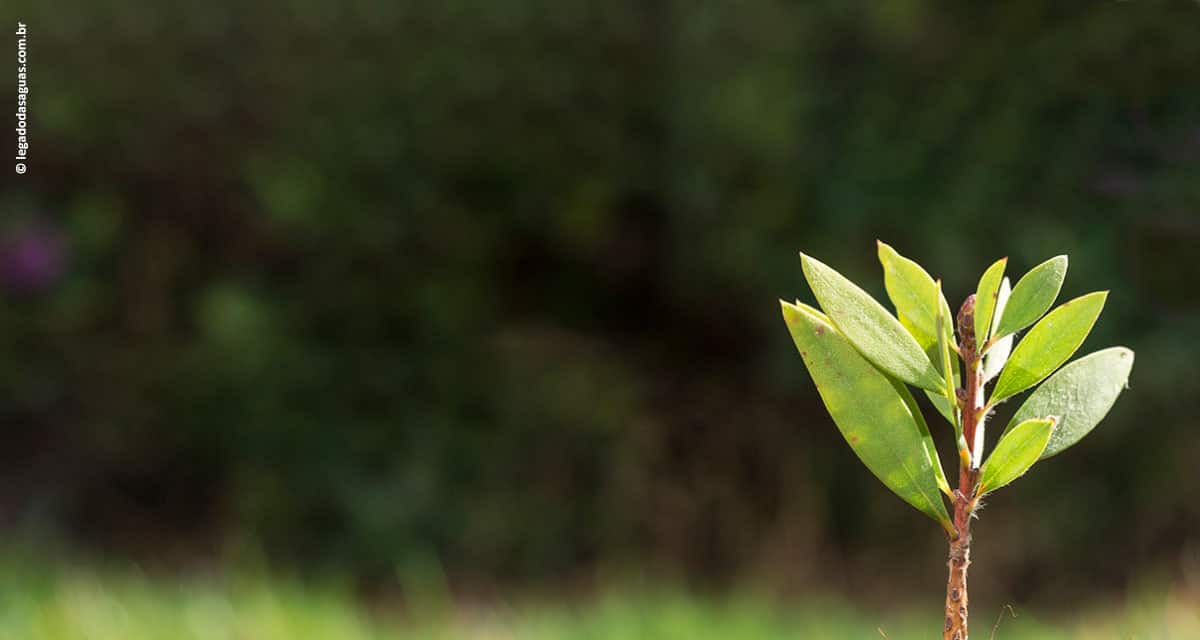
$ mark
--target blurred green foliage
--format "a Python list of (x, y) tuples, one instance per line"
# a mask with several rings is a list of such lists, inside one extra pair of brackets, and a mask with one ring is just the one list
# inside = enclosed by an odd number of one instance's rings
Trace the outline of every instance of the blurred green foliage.
[(989, 571), (976, 588), (1035, 598), (1072, 580), (1117, 588), (1148, 567), (1174, 577), (1196, 561), (1200, 508), (1193, 495), (1199, 446), (1197, 243), (1200, 239), (1200, 86), (1195, 82), (1200, 8), (1188, 1), (974, 4), (758, 1), (735, 3), (528, 1), (208, 3), (15, 3), (32, 32), (35, 119), (30, 173), (0, 193), (5, 234), (46, 227), (65, 237), (65, 273), (37, 291), (10, 289), (0, 309), (0, 416), (7, 436), (0, 466), (6, 517), (61, 529), (83, 544), (157, 557), (243, 547), (383, 576), (428, 564), (497, 580), (553, 576), (606, 563), (649, 561), (663, 572), (726, 578), (737, 573), (803, 583), (837, 572), (851, 589), (872, 583), (879, 570), (937, 584), (939, 536), (855, 467), (779, 325), (776, 297), (808, 299), (795, 253), (802, 247), (884, 298), (873, 241), (882, 237), (942, 278), (952, 305), (971, 292), (980, 271), (1005, 254), (1015, 274), (1058, 252), (1072, 256), (1064, 298), (1111, 286), (1106, 314), (1081, 352), (1123, 343), (1139, 353), (1131, 388), (1096, 435), (986, 510)]
[[(503, 606), (485, 598), (457, 608), (400, 608), (392, 597), (377, 597), (365, 602), (342, 582), (244, 573), (179, 577), (82, 563), (66, 568), (60, 560), (51, 564), (6, 556), (0, 565), (0, 640), (192, 640), (299, 640), (413, 638), (427, 640), (781, 640), (793, 638), (886, 638), (893, 640), (927, 638), (939, 622), (937, 613), (900, 607), (894, 598), (888, 607), (866, 608), (827, 595), (785, 601), (750, 588), (735, 595), (715, 596), (635, 582), (578, 600), (503, 597)], [(1000, 608), (996, 618), (979, 616), (978, 633), (1003, 640), (1083, 640), (1124, 637), (1194, 637), (1200, 626), (1194, 595), (1137, 588), (1127, 597), (1104, 606), (1047, 617), (1023, 608)], [(405, 602), (420, 601), (407, 592)]]

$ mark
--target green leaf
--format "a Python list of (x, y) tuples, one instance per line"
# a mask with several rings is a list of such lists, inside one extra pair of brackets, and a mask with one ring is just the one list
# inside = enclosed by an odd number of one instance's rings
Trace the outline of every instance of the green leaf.
[[(936, 323), (938, 356), (937, 360), (939, 371), (943, 379), (943, 387), (942, 402), (934, 402), (935, 407), (954, 426), (956, 434), (960, 432), (961, 426), (957, 410), (956, 389), (959, 376), (957, 368), (951, 354), (950, 342), (948, 338), (949, 309), (938, 309)], [(937, 280), (936, 287), (938, 297), (942, 298), (941, 280)]]
[(865, 465), (889, 488), (908, 503), (940, 523), (950, 533), (953, 529), (938, 490), (944, 479), (926, 427), (910, 395), (902, 394), (903, 387), (867, 361), (843, 334), (820, 312), (805, 305), (795, 305), (781, 301), (783, 317), (826, 407), (845, 439)]
[(1106, 415), (1127, 383), (1134, 360), (1134, 352), (1124, 347), (1113, 347), (1092, 353), (1066, 365), (1035, 390), (1016, 412), (1007, 429), (1033, 416), (1058, 415), (1061, 419), (1041, 457), (1048, 458), (1075, 444), (1091, 431)]
[[(1014, 336), (1010, 334), (995, 342), (986, 352), (984, 356), (983, 366), (984, 382), (988, 382), (1001, 372), (1011, 353)], [(998, 317), (1003, 313), (1011, 293), (1011, 287), (1006, 276), (1001, 282), (997, 297), (994, 315)]]
[[(895, 306), (900, 323), (914, 336), (922, 349), (926, 350), (937, 344), (936, 319), (939, 308), (943, 308), (949, 317), (949, 306), (941, 292), (937, 290), (935, 281), (918, 263), (901, 255), (892, 247), (881, 241), (877, 241), (879, 259), (883, 267), (887, 294)], [(953, 330), (949, 335), (953, 342)]]
[(923, 445), (927, 452), (932, 463), (938, 488), (949, 497), (953, 497), (931, 434), (927, 424), (916, 401), (906, 386), (897, 380), (889, 378), (893, 386), (904, 401), (910, 412), (913, 416), (922, 435)]
[(1108, 291), (1089, 293), (1061, 305), (1039, 321), (1017, 345), (999, 377), (991, 398), (993, 403), (1016, 394), (1038, 383), (1055, 370), (1073, 354), (1089, 333), (1104, 305)]
[(1003, 487), (1022, 475), (1038, 460), (1044, 450), (1055, 427), (1057, 418), (1051, 416), (1026, 420), (1004, 434), (982, 468), (977, 494), (982, 495)]
[(1051, 259), (1033, 268), (1018, 281), (1013, 290), (1003, 315), (992, 334), (993, 337), (1002, 337), (1016, 332), (1034, 323), (1049, 309), (1058, 295), (1067, 270), (1068, 262), (1067, 256), (1063, 255)]
[[(935, 392), (922, 389), (934, 407), (943, 418), (952, 425), (959, 425), (957, 411), (957, 404), (949, 401), (943, 392)], [(954, 372), (956, 389), (960, 379), (958, 373)]]
[(992, 324), (993, 314), (998, 308), (997, 301), (999, 290), (1008, 258), (1002, 258), (994, 263), (984, 272), (977, 286), (976, 295), (974, 325), (976, 344), (982, 346), (987, 341), (990, 328)]
[(867, 293), (833, 269), (813, 258), (802, 253), (801, 257), (804, 273), (821, 307), (837, 327), (865, 357), (885, 372), (905, 382), (923, 388), (940, 392), (942, 382), (936, 368), (917, 341), (901, 323)]

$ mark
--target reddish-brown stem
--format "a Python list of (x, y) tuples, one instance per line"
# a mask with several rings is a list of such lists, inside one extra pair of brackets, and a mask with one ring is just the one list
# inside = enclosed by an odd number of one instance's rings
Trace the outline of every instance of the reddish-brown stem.
[(974, 492), (979, 473), (979, 459), (982, 455), (983, 428), (981, 424), (983, 417), (983, 381), (980, 356), (974, 333), (974, 316), (975, 296), (967, 297), (958, 315), (959, 351), (964, 365), (963, 386), (959, 394), (962, 432), (969, 454), (965, 460), (960, 460), (959, 484), (953, 500), (955, 534), (950, 541), (948, 564), (949, 572), (946, 599), (944, 640), (968, 640), (968, 613), (967, 570), (970, 564), (970, 522), (976, 503)]
[(943, 640), (967, 640), (968, 596), (966, 581), (970, 549), (970, 533), (961, 533), (951, 542), (948, 562), (949, 574), (947, 588), (944, 633)]

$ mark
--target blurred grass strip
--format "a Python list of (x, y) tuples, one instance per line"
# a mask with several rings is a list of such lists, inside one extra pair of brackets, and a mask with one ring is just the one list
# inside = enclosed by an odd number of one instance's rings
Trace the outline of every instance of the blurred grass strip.
[[(63, 564), (42, 565), (5, 560), (0, 575), (0, 640), (139, 640), (143, 639), (268, 640), (415, 638), (434, 640), (741, 640), (813, 638), (927, 638), (939, 621), (925, 612), (869, 613), (852, 609), (837, 599), (817, 597), (786, 601), (746, 590), (721, 598), (699, 596), (674, 589), (610, 589), (595, 598), (525, 601), (503, 606), (459, 606), (434, 615), (386, 608), (370, 611), (345, 587), (263, 575), (167, 577), (146, 575), (134, 569), (101, 569)], [(1094, 608), (1086, 612), (1061, 612), (1067, 619), (1052, 624), (1018, 608), (1016, 618), (1005, 617), (995, 638), (1033, 640), (1085, 640), (1105, 638), (1199, 638), (1200, 600), (1195, 593), (1159, 590), (1132, 595), (1124, 605)], [(982, 637), (989, 637), (994, 618), (982, 608), (974, 623)]]

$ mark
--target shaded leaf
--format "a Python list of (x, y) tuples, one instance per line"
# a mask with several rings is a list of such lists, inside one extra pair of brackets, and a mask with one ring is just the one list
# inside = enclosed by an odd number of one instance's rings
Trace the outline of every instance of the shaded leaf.
[(1124, 347), (1113, 347), (1092, 353), (1066, 365), (1035, 390), (1016, 412), (1008, 428), (1034, 416), (1055, 415), (1062, 417), (1041, 457), (1047, 458), (1073, 445), (1090, 432), (1109, 411), (1120, 393), (1126, 387), (1134, 360), (1134, 352)]
[(995, 402), (1016, 394), (1038, 383), (1055, 370), (1073, 354), (1089, 333), (1104, 305), (1108, 291), (1089, 293), (1061, 305), (1039, 321), (1017, 345), (1000, 375), (990, 401)]
[(922, 435), (924, 446), (933, 464), (933, 468), (937, 485), (940, 490), (949, 497), (952, 497), (951, 489), (948, 482), (928, 426), (915, 399), (904, 384), (894, 379), (889, 379), (913, 416)]
[(991, 265), (981, 277), (976, 289), (976, 302), (974, 322), (976, 344), (982, 346), (987, 341), (992, 322), (994, 312), (998, 312), (1000, 308), (997, 304), (997, 299), (1004, 272), (1007, 262), (1007, 258), (1002, 258)]
[(781, 302), (783, 315), (795, 343), (830, 415), (848, 443), (871, 472), (901, 498), (939, 523), (950, 532), (953, 528), (938, 490), (944, 481), (928, 432), (910, 395), (902, 394), (903, 386), (873, 366), (825, 316), (811, 307)]
[(1057, 297), (1066, 274), (1068, 263), (1068, 256), (1062, 255), (1046, 261), (1033, 268), (1019, 280), (1013, 289), (1002, 317), (992, 333), (992, 337), (1000, 337), (1014, 333), (1034, 323), (1049, 309)]
[[(927, 350), (937, 343), (936, 319), (939, 309), (943, 309), (949, 317), (949, 304), (937, 288), (935, 281), (918, 263), (901, 255), (892, 247), (881, 241), (877, 241), (879, 259), (884, 271), (886, 292), (894, 305), (900, 322), (916, 339), (921, 348)], [(949, 337), (953, 340), (952, 330)]]
[(1003, 487), (1022, 475), (1040, 458), (1055, 427), (1057, 417), (1044, 417), (1027, 420), (1022, 422), (1002, 436), (995, 449), (982, 467), (977, 493), (981, 495)]
[(912, 334), (881, 305), (862, 289), (831, 268), (817, 260), (802, 253), (801, 257), (804, 273), (821, 307), (834, 324), (865, 357), (885, 372), (907, 383), (934, 391), (941, 391), (941, 378), (936, 368)]
[[(1010, 355), (1014, 339), (1014, 335), (1010, 334), (995, 342), (985, 353), (983, 364), (983, 375), (985, 384), (999, 374), (1005, 365)], [(994, 313), (995, 317), (999, 317), (1005, 308), (1011, 292), (1009, 280), (1006, 276), (1001, 282), (997, 296), (996, 307)]]
[[(935, 392), (922, 389), (931, 403), (940, 415), (948, 422), (953, 425), (958, 425), (957, 407), (956, 403), (950, 402), (942, 392)], [(957, 373), (955, 373), (955, 383), (957, 388), (960, 379)]]
[[(943, 379), (943, 392), (939, 401), (932, 402), (938, 410), (954, 427), (957, 434), (961, 431), (961, 425), (957, 409), (956, 395), (955, 391), (960, 376), (956, 364), (957, 360), (952, 358), (950, 342), (948, 338), (949, 316), (948, 308), (943, 309), (939, 308), (937, 315), (936, 327), (938, 336), (937, 345), (938, 350), (936, 362), (940, 373)], [(936, 285), (938, 297), (942, 298), (941, 281), (937, 280)], [(933, 395), (929, 394), (932, 401)]]

